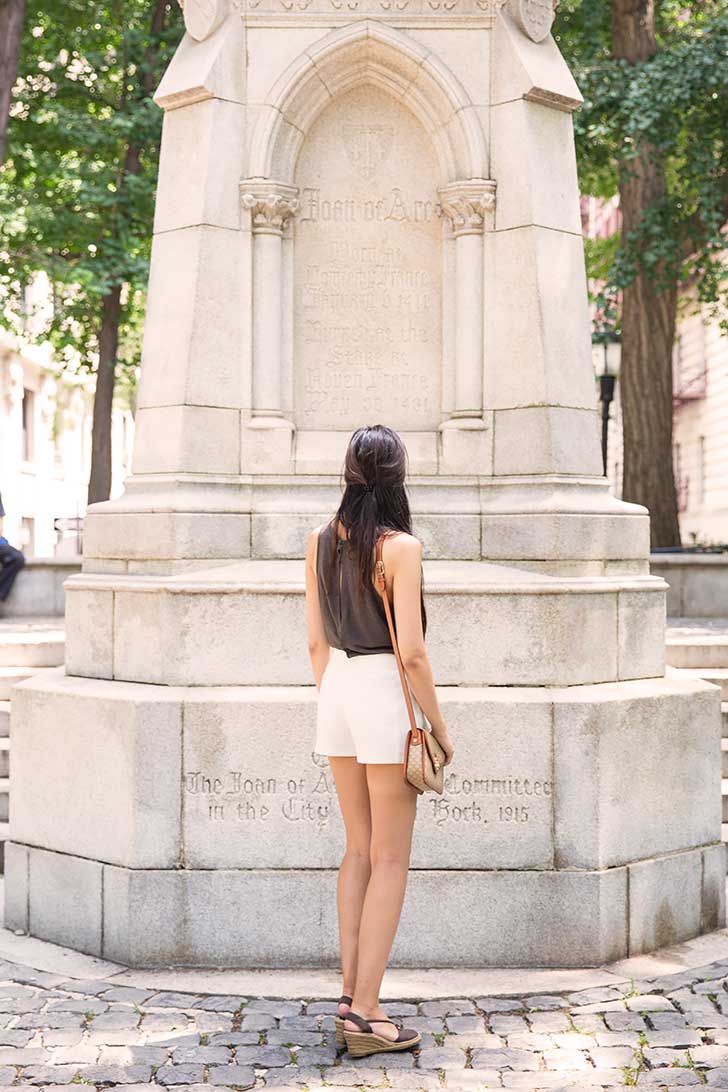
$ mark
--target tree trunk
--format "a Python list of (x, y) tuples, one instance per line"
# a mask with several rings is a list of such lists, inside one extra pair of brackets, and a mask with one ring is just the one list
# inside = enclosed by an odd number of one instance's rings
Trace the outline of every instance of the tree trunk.
[(4, 160), (7, 141), (8, 123), (12, 91), (16, 77), (25, 13), (25, 0), (0, 0), (0, 167)]
[(88, 493), (88, 504), (108, 500), (111, 489), (112, 463), (111, 436), (113, 396), (115, 383), (121, 309), (121, 285), (115, 285), (102, 301), (102, 322), (99, 340), (99, 360), (93, 409), (91, 470)]
[[(678, 292), (677, 281), (657, 286), (661, 270), (649, 274), (640, 263), (635, 279), (622, 291), (622, 349), (620, 379), (624, 445), (623, 466), (623, 499), (645, 505), (651, 514), (651, 546), (671, 546), (681, 544), (673, 463), (673, 392), (672, 359)], [(646, 210), (663, 200), (666, 189), (664, 166), (655, 148), (645, 141), (634, 157), (620, 163), (620, 205), (622, 217), (622, 243), (626, 248), (631, 233), (638, 229)], [(613, 54), (634, 64), (647, 59), (656, 52), (653, 0), (613, 0)]]
[[(88, 499), (89, 504), (106, 500), (110, 497), (112, 470), (112, 452), (111, 441), (113, 396), (115, 383), (121, 314), (121, 285), (115, 285), (102, 301), (102, 319), (99, 343), (99, 359), (92, 422), (92, 449)], [(135, 142), (131, 141), (126, 146), (120, 173), (119, 190), (123, 188), (125, 176), (138, 174), (141, 170), (140, 151)], [(150, 30), (153, 37), (163, 31), (168, 0), (154, 0)], [(145, 51), (147, 70), (142, 79), (142, 84), (146, 92), (151, 94), (154, 89), (155, 77), (149, 66), (157, 45), (152, 41)]]

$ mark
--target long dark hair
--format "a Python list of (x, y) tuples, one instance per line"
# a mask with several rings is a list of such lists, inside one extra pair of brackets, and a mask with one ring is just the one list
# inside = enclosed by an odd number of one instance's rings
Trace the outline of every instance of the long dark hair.
[[(343, 497), (332, 520), (334, 533), (338, 537), (340, 523), (343, 527), (355, 558), (359, 575), (357, 586), (359, 597), (371, 585), (375, 560), (375, 545), (380, 534), (388, 529), (412, 534), (412, 521), (406, 482), (408, 467), (407, 451), (399, 435), (388, 426), (377, 424), (360, 427), (352, 434), (347, 447), (342, 473)], [(427, 620), (423, 594), (421, 590), (421, 608), (423, 635), (426, 630)], [(334, 552), (332, 552), (329, 577), (333, 576)]]

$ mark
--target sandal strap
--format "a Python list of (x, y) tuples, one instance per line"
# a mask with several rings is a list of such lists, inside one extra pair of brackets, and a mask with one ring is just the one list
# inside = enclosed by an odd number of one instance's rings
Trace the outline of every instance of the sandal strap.
[(350, 996), (342, 994), (339, 1000), (338, 1004), (346, 1004), (351, 1005), (353, 998)]
[(362, 1031), (370, 1033), (372, 1031), (370, 1022), (350, 1009), (345, 1018), (347, 1020), (354, 1022)]
[(398, 1031), (398, 1035), (396, 1040), (391, 1040), (394, 1042), (401, 1042), (416, 1037), (417, 1033), (407, 1029), (402, 1029), (401, 1025), (390, 1019), (380, 1018), (365, 1019), (358, 1014), (350, 1010), (345, 1018), (354, 1022), (364, 1033), (372, 1033), (372, 1024), (381, 1023), (388, 1023), (395, 1027)]

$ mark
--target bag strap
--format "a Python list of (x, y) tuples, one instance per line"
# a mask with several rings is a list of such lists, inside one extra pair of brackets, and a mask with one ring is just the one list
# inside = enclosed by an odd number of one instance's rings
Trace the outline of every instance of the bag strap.
[(384, 538), (391, 532), (383, 532), (379, 537), (376, 544), (376, 581), (377, 587), (383, 599), (386, 616), (393, 648), (410, 721), (411, 733), (418, 738), (420, 730), (417, 725), (405, 673), (400, 654), (392, 617), (391, 609), (386, 590), (386, 580), (384, 566), (382, 558), (382, 547)]

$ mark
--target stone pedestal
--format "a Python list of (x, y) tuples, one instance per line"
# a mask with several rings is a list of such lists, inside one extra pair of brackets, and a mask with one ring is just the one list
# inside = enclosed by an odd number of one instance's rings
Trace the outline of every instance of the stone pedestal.
[(354, 427), (383, 420), (407, 442), (415, 532), (424, 540), (429, 652), (457, 751), (443, 797), (420, 797), (410, 885), (392, 959), (399, 965), (589, 965), (649, 950), (724, 925), (724, 863), (720, 832), (720, 706), (717, 688), (663, 669), (665, 582), (649, 575), (648, 513), (611, 497), (601, 472), (571, 116), (580, 96), (550, 35), (551, 8), (538, 0), (331, 4), (185, 0), (186, 35), (156, 95), (165, 117), (134, 468), (123, 497), (88, 512), (83, 573), (68, 580), (66, 670), (17, 687), (12, 716), (14, 793), (6, 871), (7, 925), (131, 965), (287, 966), (336, 963), (335, 880), (344, 837), (326, 758), (312, 753), (316, 695), (306, 651), (303, 556), (307, 533), (338, 504), (342, 455)]

